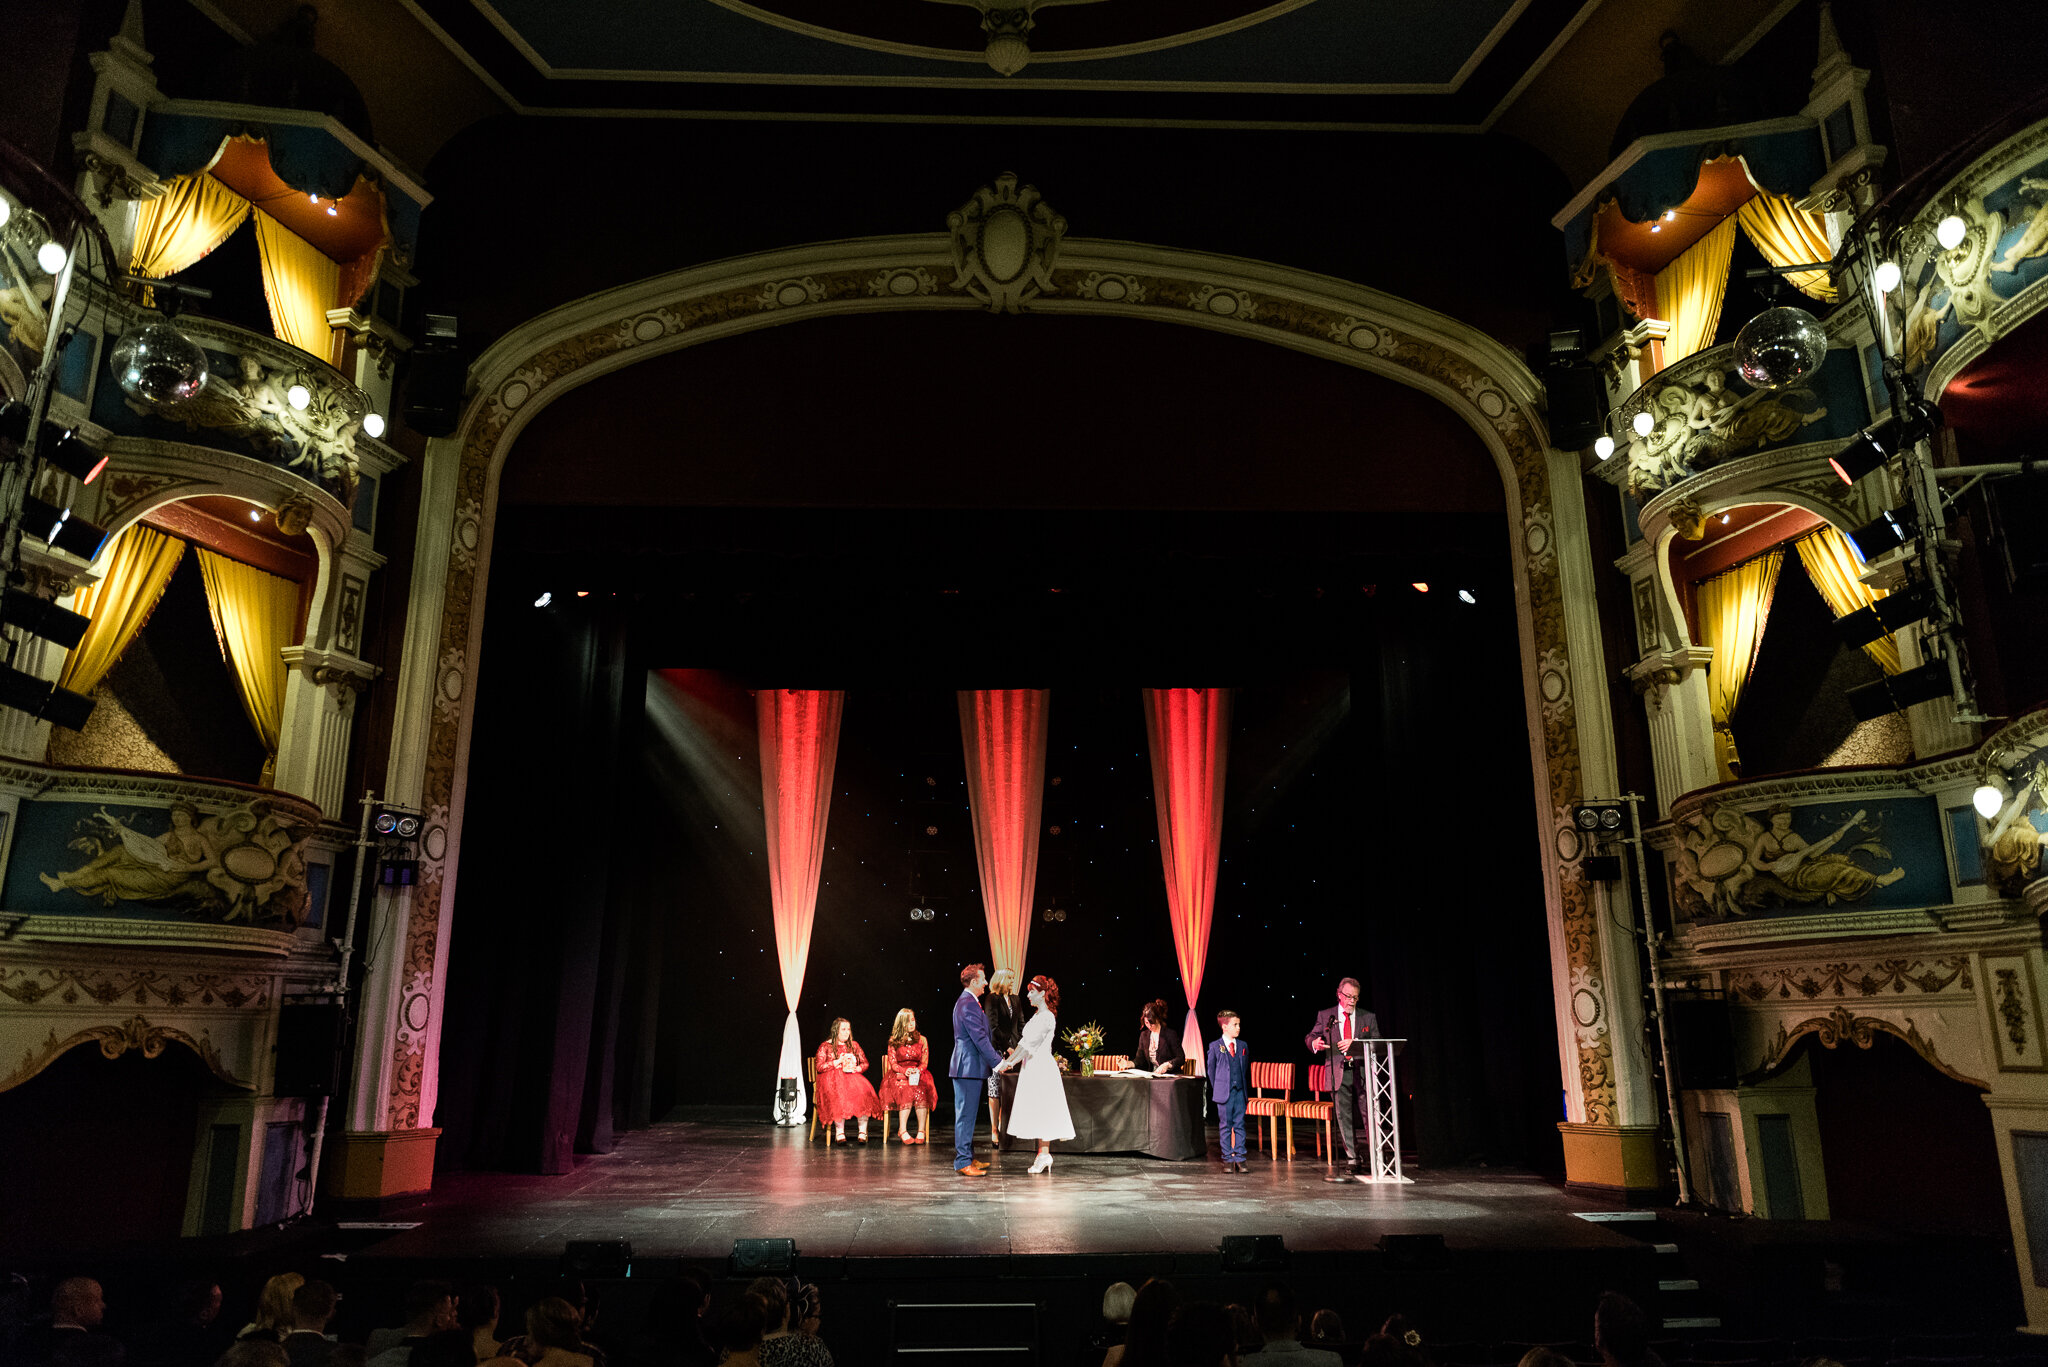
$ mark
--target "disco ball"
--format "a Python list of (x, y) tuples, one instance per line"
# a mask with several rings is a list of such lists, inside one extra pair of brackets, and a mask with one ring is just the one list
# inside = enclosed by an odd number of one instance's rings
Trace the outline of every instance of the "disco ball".
[(135, 399), (165, 407), (194, 397), (208, 379), (207, 356), (202, 349), (165, 320), (158, 320), (124, 334), (113, 350), (110, 361), (122, 390)]
[(1740, 376), (1757, 389), (1775, 390), (1794, 384), (1822, 366), (1828, 346), (1826, 334), (1814, 315), (1795, 307), (1774, 307), (1759, 314), (1743, 326), (1735, 340), (1735, 357)]

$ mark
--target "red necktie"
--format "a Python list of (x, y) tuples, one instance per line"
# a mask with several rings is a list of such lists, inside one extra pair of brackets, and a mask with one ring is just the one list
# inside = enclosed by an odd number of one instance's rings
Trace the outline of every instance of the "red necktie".
[(1343, 1011), (1343, 1029), (1342, 1040), (1347, 1047), (1352, 1038), (1352, 1023), (1350, 1010)]

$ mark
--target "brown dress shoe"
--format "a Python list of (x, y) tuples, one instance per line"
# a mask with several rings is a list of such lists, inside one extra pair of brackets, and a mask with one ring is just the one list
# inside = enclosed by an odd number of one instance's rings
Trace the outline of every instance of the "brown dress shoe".
[(964, 1177), (985, 1177), (989, 1171), (985, 1164), (977, 1162), (956, 1170), (957, 1174)]

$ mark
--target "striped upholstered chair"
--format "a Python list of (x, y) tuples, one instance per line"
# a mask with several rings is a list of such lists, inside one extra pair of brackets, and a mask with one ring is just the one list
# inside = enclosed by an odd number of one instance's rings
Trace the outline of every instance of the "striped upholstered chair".
[(1329, 1068), (1323, 1064), (1312, 1064), (1307, 1078), (1310, 1098), (1291, 1102), (1289, 1107), (1290, 1137), (1292, 1119), (1302, 1119), (1320, 1127), (1314, 1130), (1318, 1153), (1324, 1155), (1327, 1161), (1333, 1161), (1333, 1135), (1334, 1105), (1330, 1093)]
[(1295, 1064), (1253, 1061), (1250, 1065), (1250, 1085), (1253, 1093), (1246, 1103), (1247, 1121), (1263, 1117), (1266, 1122), (1267, 1142), (1261, 1146), (1269, 1148), (1275, 1161), (1280, 1158), (1281, 1122), (1285, 1119), (1287, 1156), (1292, 1158), (1292, 1134), (1290, 1108), (1291, 1092), (1294, 1084)]

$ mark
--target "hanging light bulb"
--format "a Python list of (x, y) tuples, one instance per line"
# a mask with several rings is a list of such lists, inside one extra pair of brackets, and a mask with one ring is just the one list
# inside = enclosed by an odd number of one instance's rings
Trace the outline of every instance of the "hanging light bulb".
[(362, 429), (366, 435), (374, 439), (381, 439), (386, 431), (385, 419), (378, 413), (372, 412), (365, 415), (362, 425)]
[(2001, 814), (2008, 795), (2002, 779), (1994, 776), (1974, 789), (1972, 800), (1975, 809), (1981, 817), (1988, 821), (1995, 820)]
[(1936, 240), (1944, 250), (1953, 250), (1963, 242), (1967, 234), (1967, 224), (1959, 214), (1949, 214), (1940, 220), (1936, 229)]
[(47, 240), (38, 248), (36, 256), (37, 263), (44, 272), (54, 276), (63, 270), (68, 260), (68, 254), (63, 246), (54, 240)]
[(1656, 423), (1654, 416), (1647, 410), (1637, 411), (1632, 420), (1632, 428), (1637, 435), (1647, 437), (1654, 430)]
[(1615, 449), (1615, 442), (1611, 436), (1604, 434), (1596, 439), (1594, 450), (1597, 458), (1604, 461), (1611, 457)]
[(287, 401), (294, 410), (303, 411), (309, 407), (311, 395), (307, 385), (295, 383), (288, 387), (286, 395)]
[(1876, 267), (1873, 278), (1876, 288), (1882, 293), (1888, 294), (1897, 289), (1902, 279), (1902, 270), (1897, 262), (1888, 260), (1882, 262)]
[(12, 217), (12, 204), (4, 198), (0, 198), (0, 227), (4, 227)]

